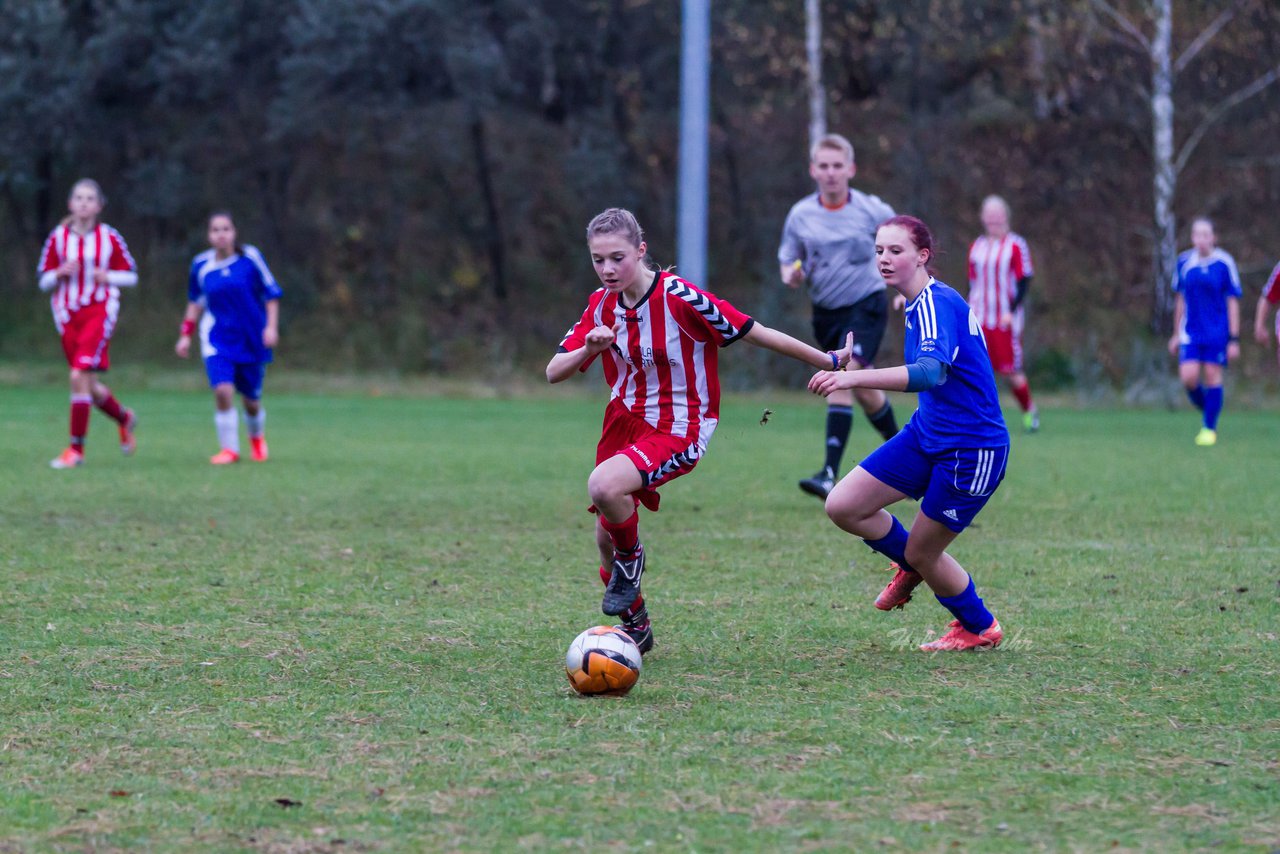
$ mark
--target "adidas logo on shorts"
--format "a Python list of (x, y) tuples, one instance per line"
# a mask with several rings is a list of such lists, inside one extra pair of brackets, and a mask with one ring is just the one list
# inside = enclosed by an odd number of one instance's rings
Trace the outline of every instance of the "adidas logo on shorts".
[(955, 521), (959, 521), (957, 512), (953, 509), (948, 509), (943, 511), (943, 515), (950, 519)]

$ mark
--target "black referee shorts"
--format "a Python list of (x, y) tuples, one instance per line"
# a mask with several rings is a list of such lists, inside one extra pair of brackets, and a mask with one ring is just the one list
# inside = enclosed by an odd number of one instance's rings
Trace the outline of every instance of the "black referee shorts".
[(814, 305), (812, 319), (814, 335), (819, 347), (825, 350), (838, 350), (843, 348), (848, 331), (854, 333), (854, 357), (864, 365), (873, 363), (882, 341), (887, 323), (888, 299), (886, 290), (881, 290), (851, 305), (834, 308), (824, 308)]

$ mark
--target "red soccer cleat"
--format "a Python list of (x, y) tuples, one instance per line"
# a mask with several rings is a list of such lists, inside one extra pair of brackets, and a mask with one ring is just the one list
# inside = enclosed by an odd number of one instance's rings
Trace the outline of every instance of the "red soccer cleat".
[(965, 629), (958, 620), (953, 620), (949, 625), (949, 631), (937, 640), (920, 645), (920, 649), (926, 651), (957, 651), (990, 650), (999, 645), (1003, 638), (1003, 630), (995, 619), (989, 627), (979, 634), (972, 633)]
[(903, 608), (912, 598), (912, 591), (923, 581), (919, 573), (905, 570), (895, 563), (891, 563), (889, 569), (896, 571), (894, 576), (874, 602), (876, 608), (885, 611)]
[(126, 456), (132, 455), (136, 449), (136, 440), (134, 434), (137, 423), (137, 419), (133, 410), (129, 409), (126, 412), (126, 418), (125, 422), (119, 425), (120, 447), (121, 453)]
[(227, 449), (223, 449), (211, 457), (209, 462), (214, 465), (228, 465), (238, 462), (240, 458), (237, 452)]
[(250, 437), (251, 449), (251, 456), (254, 461), (260, 462), (264, 462), (268, 460), (269, 456), (268, 446), (264, 436), (258, 436), (256, 437)]
[(72, 468), (81, 466), (84, 461), (84, 456), (82, 452), (71, 446), (69, 446), (56, 458), (50, 461), (50, 467), (59, 470)]

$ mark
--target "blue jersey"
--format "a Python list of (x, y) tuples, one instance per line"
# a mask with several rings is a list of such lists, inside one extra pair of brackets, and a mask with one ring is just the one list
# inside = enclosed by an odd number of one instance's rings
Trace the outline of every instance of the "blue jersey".
[(919, 407), (908, 424), (918, 433), (921, 447), (928, 453), (964, 448), (990, 448), (1008, 445), (1010, 440), (999, 403), (997, 386), (981, 329), (966, 300), (952, 288), (931, 278), (927, 286), (905, 309), (906, 324), (904, 346), (905, 363), (912, 364), (922, 357), (935, 358), (949, 367), (942, 384), (919, 393)]
[(1184, 297), (1185, 309), (1182, 327), (1178, 330), (1181, 343), (1212, 347), (1226, 345), (1230, 336), (1227, 309), (1227, 298), (1242, 298), (1242, 289), (1239, 274), (1233, 258), (1223, 250), (1215, 248), (1208, 256), (1201, 257), (1194, 248), (1179, 254), (1173, 289)]
[(263, 363), (272, 361), (272, 351), (263, 344), (263, 331), (267, 324), (266, 301), (279, 299), (282, 293), (259, 251), (254, 246), (244, 246), (241, 253), (219, 261), (212, 249), (202, 253), (194, 259), (190, 271), (188, 295), (190, 301), (200, 303), (204, 309), (199, 328), (201, 337), (202, 357), (219, 356), (234, 363)]

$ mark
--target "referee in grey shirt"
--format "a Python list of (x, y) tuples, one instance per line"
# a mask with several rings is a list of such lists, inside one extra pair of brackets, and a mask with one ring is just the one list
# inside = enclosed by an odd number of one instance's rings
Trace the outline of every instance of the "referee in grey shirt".
[[(818, 346), (829, 351), (843, 348), (848, 332), (854, 333), (854, 360), (847, 369), (872, 366), (886, 328), (888, 304), (885, 285), (875, 265), (874, 240), (878, 224), (895, 215), (893, 209), (877, 197), (864, 194), (848, 186), (856, 171), (853, 146), (844, 136), (829, 133), (812, 145), (809, 174), (817, 182), (818, 192), (795, 203), (787, 216), (778, 253), (781, 278), (788, 287), (797, 288), (806, 281), (813, 306), (813, 327)], [(852, 424), (852, 404), (855, 397), (872, 425), (887, 440), (899, 432), (894, 413), (884, 392), (876, 389), (839, 390), (828, 397), (824, 467), (798, 484), (803, 491), (824, 499), (834, 485)]]

